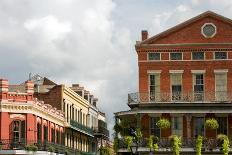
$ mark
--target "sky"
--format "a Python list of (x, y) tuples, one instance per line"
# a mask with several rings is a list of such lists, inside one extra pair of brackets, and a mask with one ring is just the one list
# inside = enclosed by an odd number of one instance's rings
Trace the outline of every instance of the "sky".
[(148, 30), (150, 36), (154, 35), (208, 10), (210, 10), (232, 19), (232, 0), (128, 0), (0, 0), (0, 77), (7, 78), (11, 84), (21, 83), (28, 79), (29, 73), (36, 74), (47, 77), (59, 84), (64, 84), (68, 86), (75, 82), (83, 86), (99, 99), (97, 105), (101, 111), (105, 112), (107, 117), (108, 126), (112, 135), (112, 130), (114, 123), (113, 113), (116, 112), (129, 109), (127, 105), (127, 94), (138, 91), (138, 74), (137, 55), (134, 46), (137, 41), (141, 40), (141, 30)]

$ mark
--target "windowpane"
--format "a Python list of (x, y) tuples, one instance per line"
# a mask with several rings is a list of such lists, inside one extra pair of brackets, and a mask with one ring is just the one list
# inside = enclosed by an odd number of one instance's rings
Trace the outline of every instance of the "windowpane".
[(172, 100), (181, 100), (182, 92), (182, 74), (171, 74), (171, 82), (172, 96)]
[(227, 101), (227, 74), (225, 73), (218, 73), (220, 74), (215, 74), (216, 90), (216, 100), (219, 101)]
[(195, 135), (193, 136), (197, 137), (199, 135), (204, 136), (204, 117), (195, 117), (194, 120), (194, 133)]
[(203, 101), (204, 99), (204, 75), (202, 74), (194, 74), (193, 79), (194, 77), (194, 88), (193, 86), (194, 92), (194, 101)]
[(173, 134), (177, 135), (182, 136), (182, 130), (183, 122), (182, 117), (173, 117), (172, 120), (172, 134)]
[(160, 137), (160, 128), (158, 128), (156, 124), (159, 120), (161, 118), (157, 117), (153, 117), (149, 120), (151, 120), (150, 124), (151, 134), (152, 135), (159, 137)]
[(227, 135), (227, 117), (219, 117), (217, 118), (219, 126), (217, 130), (217, 134), (223, 134)]
[(182, 53), (170, 53), (170, 59), (173, 60), (182, 60)]
[(148, 53), (148, 59), (151, 60), (160, 60), (160, 53)]
[(160, 96), (160, 75), (158, 74), (151, 74), (149, 75), (150, 83), (149, 81), (150, 85), (149, 87), (150, 91), (149, 96), (150, 94), (150, 99), (151, 101), (158, 100), (160, 99), (159, 94)]
[(227, 59), (227, 52), (215, 52), (215, 59)]
[(204, 52), (192, 52), (192, 59), (195, 60), (204, 60)]

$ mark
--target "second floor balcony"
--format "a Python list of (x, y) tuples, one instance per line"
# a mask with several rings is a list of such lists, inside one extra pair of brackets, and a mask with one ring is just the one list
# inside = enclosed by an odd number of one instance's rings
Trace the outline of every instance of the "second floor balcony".
[(163, 92), (152, 93), (150, 92), (140, 92), (128, 94), (128, 105), (138, 104), (143, 103), (231, 103), (232, 101), (232, 92), (222, 91), (218, 92), (172, 92), (174, 93), (167, 92), (169, 93)]
[(90, 128), (74, 120), (70, 120), (70, 125), (75, 128), (79, 130), (83, 131), (90, 135), (93, 135), (93, 129)]

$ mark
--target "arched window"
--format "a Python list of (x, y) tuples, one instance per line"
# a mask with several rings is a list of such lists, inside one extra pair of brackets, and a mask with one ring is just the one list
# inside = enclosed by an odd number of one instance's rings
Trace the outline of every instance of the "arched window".
[(11, 132), (10, 130), (11, 137), (10, 135), (12, 141), (17, 142), (23, 142), (25, 141), (25, 137), (26, 133), (24, 132), (26, 132), (25, 127), (25, 120), (14, 120), (11, 124), (10, 128)]

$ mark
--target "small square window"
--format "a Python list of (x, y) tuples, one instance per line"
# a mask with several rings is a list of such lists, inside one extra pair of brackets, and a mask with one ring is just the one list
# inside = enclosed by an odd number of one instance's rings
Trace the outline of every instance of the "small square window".
[(170, 59), (173, 60), (182, 60), (182, 53), (170, 53)]
[(204, 52), (192, 52), (192, 60), (204, 60)]
[(151, 60), (160, 60), (160, 53), (148, 53), (148, 59)]
[(227, 59), (227, 52), (215, 52), (215, 59)]

